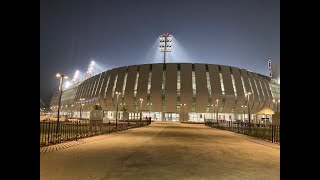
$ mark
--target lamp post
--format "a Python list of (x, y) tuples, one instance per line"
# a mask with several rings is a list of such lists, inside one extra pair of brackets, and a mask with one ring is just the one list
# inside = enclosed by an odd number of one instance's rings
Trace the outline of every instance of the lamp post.
[(274, 99), (273, 102), (276, 102), (276, 112), (280, 112), (278, 110), (278, 103), (280, 103), (280, 99)]
[(81, 120), (82, 116), (82, 106), (85, 104), (82, 104), (82, 101), (86, 100), (83, 98), (78, 99), (80, 100), (80, 116), (79, 120)]
[(249, 98), (251, 94), (251, 92), (249, 92), (245, 94), (247, 98), (248, 113), (249, 125), (249, 130), (251, 134), (251, 116), (250, 111)]
[(184, 109), (186, 105), (187, 104), (181, 104), (181, 105), (183, 109), (183, 113), (182, 114), (183, 120), (182, 120), (184, 123)]
[(57, 75), (56, 73), (56, 77), (60, 78), (59, 92), (60, 90), (59, 97), (58, 112), (57, 122), (56, 135), (58, 135), (59, 131), (59, 123), (60, 109), (61, 103), (62, 91), (63, 93), (62, 89), (63, 79), (68, 79), (68, 77), (62, 74), (58, 73)]
[(116, 129), (118, 125), (118, 105), (119, 99), (119, 95), (121, 95), (121, 93), (117, 92), (116, 91), (117, 98), (117, 102), (116, 115)]
[(140, 123), (141, 125), (142, 117), (142, 104), (143, 100), (144, 99), (140, 98)]
[(217, 127), (219, 125), (218, 122), (218, 115), (219, 111), (218, 107), (219, 109), (218, 103), (219, 105), (219, 101), (220, 100), (216, 99), (217, 105), (216, 103), (217, 109), (217, 113), (216, 117), (217, 121)]

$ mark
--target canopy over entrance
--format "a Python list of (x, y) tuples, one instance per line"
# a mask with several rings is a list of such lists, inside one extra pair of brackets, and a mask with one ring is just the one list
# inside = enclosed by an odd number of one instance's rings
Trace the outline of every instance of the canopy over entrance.
[(259, 116), (259, 114), (264, 115), (270, 115), (274, 114), (274, 111), (265, 103), (259, 110), (257, 113), (254, 114), (258, 114)]

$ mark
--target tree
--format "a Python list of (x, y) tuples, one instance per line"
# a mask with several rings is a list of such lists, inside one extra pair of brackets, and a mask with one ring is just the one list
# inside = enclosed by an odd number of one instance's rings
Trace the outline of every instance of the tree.
[(123, 105), (121, 109), (121, 110), (123, 113), (123, 118), (122, 116), (123, 120), (128, 120), (129, 119), (129, 115), (128, 110), (129, 112), (129, 107), (127, 105)]
[(124, 113), (128, 112), (129, 108), (127, 105), (123, 105), (121, 111), (125, 112)]

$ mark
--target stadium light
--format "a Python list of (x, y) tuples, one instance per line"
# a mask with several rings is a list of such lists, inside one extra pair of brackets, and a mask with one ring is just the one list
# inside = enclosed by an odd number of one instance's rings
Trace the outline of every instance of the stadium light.
[(92, 77), (90, 76), (94, 74), (94, 70), (95, 64), (96, 64), (94, 60), (91, 60), (90, 64), (89, 65), (85, 76), (84, 79), (86, 79), (90, 77)]
[(66, 81), (64, 85), (64, 89), (68, 88), (68, 86), (69, 88), (71, 84), (70, 81)]
[(79, 70), (75, 70), (77, 71), (75, 72), (73, 78), (72, 79), (72, 83), (75, 83), (77, 80), (79, 76)]
[(171, 52), (172, 50), (172, 35), (169, 35), (169, 33), (162, 33), (164, 34), (160, 35), (159, 39), (160, 43), (160, 51), (163, 52), (164, 52), (164, 63), (166, 63), (166, 52)]

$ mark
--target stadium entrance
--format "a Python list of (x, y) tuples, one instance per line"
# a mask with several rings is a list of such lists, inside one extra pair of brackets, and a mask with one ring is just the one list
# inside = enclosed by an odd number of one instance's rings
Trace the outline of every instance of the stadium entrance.
[(179, 120), (179, 114), (175, 113), (172, 113), (168, 112), (170, 113), (165, 113), (165, 119), (163, 120), (167, 121), (178, 122)]

